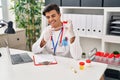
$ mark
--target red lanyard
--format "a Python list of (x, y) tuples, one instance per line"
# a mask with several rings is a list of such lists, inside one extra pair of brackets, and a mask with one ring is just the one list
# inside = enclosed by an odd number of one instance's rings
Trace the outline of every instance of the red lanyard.
[(63, 32), (64, 28), (62, 26), (62, 30), (60, 38), (60, 44), (62, 44)]

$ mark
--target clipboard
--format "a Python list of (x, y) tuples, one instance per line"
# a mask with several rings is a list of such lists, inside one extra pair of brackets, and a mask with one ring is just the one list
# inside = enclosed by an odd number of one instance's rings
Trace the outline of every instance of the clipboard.
[(46, 65), (58, 64), (57, 63), (57, 62), (55, 58), (52, 54), (38, 54), (33, 56), (33, 61), (35, 66)]

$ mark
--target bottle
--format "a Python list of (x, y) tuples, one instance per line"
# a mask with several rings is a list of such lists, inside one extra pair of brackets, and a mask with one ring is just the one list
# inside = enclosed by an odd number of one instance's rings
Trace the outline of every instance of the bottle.
[(107, 61), (109, 55), (110, 54), (106, 52), (103, 57), (103, 63), (107, 63), (106, 64), (108, 63), (108, 59)]
[(120, 60), (120, 55), (118, 53), (116, 56), (115, 54), (114, 61), (115, 66), (119, 66)]
[(91, 61), (92, 60), (88, 59), (86, 61), (86, 66), (89, 67), (91, 66)]
[(113, 65), (114, 61), (114, 54), (110, 54), (108, 57), (108, 64)]
[(66, 30), (68, 29), (67, 23), (69, 23), (67, 21), (63, 21), (63, 25)]
[(82, 54), (82, 58), (85, 59), (86, 57), (86, 53), (83, 52)]

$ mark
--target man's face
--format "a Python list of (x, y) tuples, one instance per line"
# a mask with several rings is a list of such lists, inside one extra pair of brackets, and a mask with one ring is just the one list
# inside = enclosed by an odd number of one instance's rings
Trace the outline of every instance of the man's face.
[(54, 28), (55, 28), (59, 27), (60, 22), (61, 24), (60, 18), (61, 14), (59, 14), (55, 11), (57, 10), (52, 10), (50, 11), (45, 13), (46, 19), (47, 17), (48, 24), (49, 24)]

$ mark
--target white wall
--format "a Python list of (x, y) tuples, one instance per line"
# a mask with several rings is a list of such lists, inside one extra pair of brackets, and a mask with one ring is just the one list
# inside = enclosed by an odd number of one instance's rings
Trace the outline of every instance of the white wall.
[[(14, 5), (14, 1), (10, 0), (6, 0), (9, 1), (7, 3), (8, 7), (7, 5), (8, 13), (8, 21), (13, 21), (13, 27), (16, 28), (16, 27), (15, 24), (16, 26), (15, 21), (15, 16), (13, 11), (9, 9), (11, 8), (10, 7)], [(11, 3), (11, 1), (12, 1), (12, 2)]]

